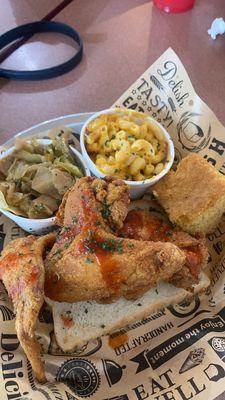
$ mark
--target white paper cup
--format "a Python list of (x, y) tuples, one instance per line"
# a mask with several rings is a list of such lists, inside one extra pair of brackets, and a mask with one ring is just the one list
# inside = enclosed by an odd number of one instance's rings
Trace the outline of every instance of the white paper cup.
[[(48, 232), (54, 224), (54, 216), (49, 218), (37, 219), (32, 219), (24, 217), (18, 216), (0, 207), (0, 212), (12, 220), (20, 227), (31, 234), (44, 234)], [(82, 156), (75, 148), (71, 146), (70, 148), (73, 153), (75, 158), (78, 165), (82, 170), (85, 176), (90, 176), (90, 172), (85, 161)], [(13, 153), (15, 146), (13, 146), (5, 151), (4, 150), (0, 156), (0, 160)], [(49, 139), (37, 139), (41, 143), (47, 145), (51, 144), (52, 141)]]
[[(146, 191), (150, 187), (160, 180), (171, 169), (174, 159), (174, 147), (173, 142), (170, 136), (164, 127), (156, 121), (151, 117), (149, 115), (149, 121), (156, 125), (159, 129), (160, 128), (165, 140), (168, 144), (167, 163), (165, 163), (164, 169), (157, 175), (149, 179), (141, 181), (124, 181), (129, 186), (130, 194), (132, 199), (140, 198)], [(81, 130), (80, 138), (81, 150), (84, 158), (92, 174), (99, 178), (104, 178), (106, 175), (100, 171), (90, 157), (86, 149), (85, 140), (86, 131), (88, 124), (99, 116), (105, 114), (110, 114), (118, 112), (122, 112), (114, 107), (113, 109), (107, 109), (96, 113), (87, 120), (83, 126)]]

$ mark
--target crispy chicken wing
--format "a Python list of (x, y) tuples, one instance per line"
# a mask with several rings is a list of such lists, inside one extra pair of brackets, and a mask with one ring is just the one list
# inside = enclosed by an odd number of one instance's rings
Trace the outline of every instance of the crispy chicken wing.
[(112, 301), (117, 298), (123, 296), (129, 299), (136, 298), (164, 279), (168, 280), (175, 272), (181, 269), (185, 261), (185, 255), (178, 247), (171, 243), (140, 241), (120, 238), (111, 232), (121, 227), (127, 213), (129, 201), (128, 187), (121, 181), (109, 179), (104, 180), (88, 177), (80, 179), (68, 193), (60, 211), (60, 217), (63, 227), (51, 251), (45, 261), (46, 273), (45, 292), (48, 297), (54, 300), (72, 302), (88, 300), (105, 301)]
[(182, 231), (177, 231), (173, 229), (161, 219), (154, 216), (149, 211), (141, 210), (131, 210), (125, 219), (123, 227), (118, 232), (119, 235), (125, 238), (129, 238), (143, 241), (147, 240), (157, 242), (157, 241), (168, 242), (175, 244), (182, 250), (184, 251), (186, 258), (185, 264), (181, 271), (176, 272), (169, 280), (170, 282), (179, 287), (188, 288), (199, 281), (199, 275), (201, 270), (205, 268), (208, 258), (208, 251), (203, 238), (195, 238)]
[(16, 316), (16, 320), (15, 325), (18, 338), (24, 351), (32, 366), (36, 378), (41, 382), (45, 381), (45, 376), (43, 363), (41, 359), (41, 348), (35, 336), (36, 323), (39, 311), (43, 303), (44, 295), (44, 275), (43, 256), (46, 246), (52, 245), (55, 239), (55, 234), (49, 234), (39, 238), (32, 236), (19, 238), (9, 243), (2, 252), (0, 260), (0, 278), (3, 282), (13, 303)]
[[(130, 202), (130, 198), (128, 188), (121, 180), (114, 179), (110, 177), (106, 177), (104, 180), (91, 177), (86, 177), (77, 181), (75, 186), (68, 190), (64, 196), (60, 207), (56, 216), (56, 223), (59, 225), (70, 225), (74, 220), (79, 219), (79, 229), (85, 224), (86, 224), (89, 217), (88, 214), (90, 210), (90, 218), (93, 219), (92, 215), (97, 212), (100, 225), (106, 230), (111, 231), (122, 227), (123, 223), (128, 211), (128, 206)], [(76, 191), (78, 191), (77, 198), (76, 197)], [(86, 195), (86, 201), (83, 201)]]

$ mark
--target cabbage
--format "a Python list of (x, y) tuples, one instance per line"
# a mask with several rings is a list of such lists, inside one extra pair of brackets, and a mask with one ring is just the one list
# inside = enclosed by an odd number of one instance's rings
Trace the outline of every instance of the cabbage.
[(42, 144), (36, 140), (29, 140), (29, 141), (18, 139), (16, 140), (15, 151), (10, 155), (0, 160), (0, 207), (7, 209), (16, 214), (32, 218), (45, 218), (54, 214), (58, 208), (64, 194), (75, 182), (79, 177), (83, 176), (81, 169), (74, 163), (74, 159), (70, 152), (66, 142), (71, 136), (71, 131), (64, 127), (59, 133), (59, 127), (57, 130), (58, 135), (52, 139), (52, 143), (49, 145)]

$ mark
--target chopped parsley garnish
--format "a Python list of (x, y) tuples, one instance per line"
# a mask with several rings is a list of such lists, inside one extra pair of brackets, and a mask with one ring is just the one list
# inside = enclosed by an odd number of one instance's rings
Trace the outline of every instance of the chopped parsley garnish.
[(94, 261), (92, 259), (88, 258), (87, 258), (85, 262), (87, 264), (92, 264)]
[[(84, 248), (86, 254), (95, 253), (95, 251), (98, 251), (98, 248), (107, 251), (112, 252), (123, 253), (123, 247), (122, 240), (120, 240), (112, 238), (108, 238), (104, 240), (101, 237), (95, 236), (95, 232), (92, 230), (88, 230), (88, 235), (85, 239), (83, 243)], [(88, 257), (85, 262), (88, 264), (92, 263), (93, 261)]]
[(103, 324), (102, 323), (100, 327), (103, 329), (105, 328), (105, 325)]
[(129, 248), (133, 248), (134, 246), (134, 244), (133, 243), (129, 243), (128, 246)]
[(93, 233), (94, 233), (92, 229), (88, 229), (88, 238), (91, 237), (92, 237)]
[(91, 242), (88, 240), (86, 240), (84, 244), (84, 247), (86, 251), (86, 253), (94, 253), (94, 250), (91, 246)]
[(102, 208), (101, 213), (103, 218), (107, 219), (109, 218), (111, 213), (110, 212), (109, 208), (105, 203), (103, 206), (103, 210)]
[(115, 139), (117, 137), (114, 135), (112, 135), (111, 140)]
[(88, 309), (86, 307), (84, 311), (87, 315), (88, 312)]
[(140, 303), (138, 303), (137, 306), (139, 306), (139, 307), (143, 305)]
[(56, 256), (60, 254), (61, 253), (61, 249), (57, 249), (53, 254), (55, 256), (56, 254)]
[(72, 219), (72, 221), (74, 224), (78, 222), (78, 219), (75, 215)]
[(101, 242), (97, 242), (97, 245), (103, 249), (107, 251), (116, 252), (121, 254), (123, 251), (122, 241), (119, 242), (112, 238), (113, 239), (106, 239), (105, 241)]

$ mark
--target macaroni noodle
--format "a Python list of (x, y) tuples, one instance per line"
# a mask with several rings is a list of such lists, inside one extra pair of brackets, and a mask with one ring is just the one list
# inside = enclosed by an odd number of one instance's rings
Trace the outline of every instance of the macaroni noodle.
[(112, 113), (101, 115), (88, 124), (86, 134), (86, 144), (87, 150), (91, 158), (97, 167), (102, 173), (115, 176), (122, 179), (134, 181), (138, 181), (148, 179), (160, 173), (163, 169), (167, 154), (167, 143), (161, 130), (154, 122), (149, 121), (148, 115), (140, 112), (119, 109)]

